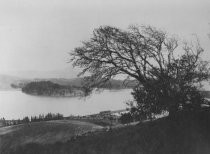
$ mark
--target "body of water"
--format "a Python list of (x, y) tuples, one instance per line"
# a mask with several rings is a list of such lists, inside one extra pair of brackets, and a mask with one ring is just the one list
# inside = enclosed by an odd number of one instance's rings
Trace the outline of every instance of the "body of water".
[(60, 113), (65, 116), (74, 115), (85, 115), (97, 113), (101, 111), (110, 110), (114, 110), (125, 109), (127, 106), (125, 102), (132, 99), (131, 93), (131, 89), (125, 89), (123, 90), (105, 90), (99, 93), (97, 91), (90, 96), (86, 98), (72, 97), (50, 97), (34, 96), (25, 94), (20, 91), (0, 91), (0, 118), (3, 117), (7, 119), (15, 119), (22, 118), (26, 116), (32, 116), (36, 115), (50, 113), (48, 112), (55, 113)]

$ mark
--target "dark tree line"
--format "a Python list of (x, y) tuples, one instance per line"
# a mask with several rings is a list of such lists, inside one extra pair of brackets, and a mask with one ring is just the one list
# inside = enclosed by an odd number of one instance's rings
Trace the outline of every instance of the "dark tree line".
[(58, 114), (49, 113), (45, 115), (43, 114), (38, 115), (40, 116), (31, 116), (31, 120), (29, 121), (34, 122), (44, 121), (57, 120), (62, 120), (64, 118), (62, 114), (56, 113)]
[(47, 95), (49, 96), (58, 94), (62, 96), (63, 94), (64, 96), (66, 92), (71, 93), (73, 92), (73, 88), (70, 86), (64, 86), (57, 84), (53, 83), (50, 81), (40, 81), (36, 82), (31, 82), (25, 85), (22, 89), (23, 92), (30, 94), (43, 95)]
[(43, 114), (38, 115), (40, 116), (31, 116), (31, 118), (30, 118), (27, 116), (22, 119), (14, 120), (5, 120), (5, 118), (1, 118), (0, 121), (1, 123), (2, 121), (3, 126), (8, 126), (22, 124), (27, 124), (31, 122), (38, 122), (45, 121), (56, 120), (60, 120), (64, 119), (63, 115), (59, 113), (53, 114), (54, 113), (49, 113), (45, 115)]
[(0, 121), (1, 123), (2, 121), (2, 126), (8, 126), (21, 124), (25, 124), (30, 122), (29, 116), (28, 118), (27, 116), (22, 119), (21, 119), (13, 120), (15, 119), (11, 120), (6, 120), (5, 118), (1, 118)]

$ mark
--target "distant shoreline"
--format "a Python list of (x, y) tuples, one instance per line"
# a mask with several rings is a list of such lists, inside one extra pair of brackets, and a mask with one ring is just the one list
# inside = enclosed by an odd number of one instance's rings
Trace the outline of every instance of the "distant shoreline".
[(21, 91), (21, 89), (20, 88), (16, 89), (14, 88), (10, 88), (12, 89), (0, 89), (0, 91)]

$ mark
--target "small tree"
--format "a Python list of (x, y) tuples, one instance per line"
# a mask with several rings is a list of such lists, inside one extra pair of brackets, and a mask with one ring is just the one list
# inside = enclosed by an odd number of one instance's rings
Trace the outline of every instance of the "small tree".
[(122, 124), (126, 124), (132, 122), (133, 122), (133, 118), (131, 114), (132, 113), (126, 113), (122, 114), (119, 120)]
[(30, 121), (28, 116), (24, 117), (22, 121), (24, 122), (22, 123), (29, 123)]
[(1, 121), (2, 121), (3, 126), (6, 126), (6, 121), (4, 117), (1, 119), (0, 120)]
[[(174, 37), (168, 36), (165, 32), (150, 26), (141, 26), (143, 27), (132, 26), (126, 31), (113, 27), (105, 26), (94, 30), (93, 36), (89, 41), (83, 42), (82, 46), (74, 49), (71, 54), (74, 67), (80, 67), (84, 70), (78, 75), (84, 75), (85, 77), (84, 87), (91, 89), (95, 87), (101, 87), (115, 77), (119, 75), (126, 76), (126, 79), (134, 78), (138, 83), (134, 90), (133, 94), (134, 98), (137, 103), (138, 110), (143, 110), (149, 113), (154, 114), (162, 112), (163, 110), (168, 111), (170, 115), (175, 115), (181, 105), (183, 108), (187, 102), (193, 103), (193, 93), (194, 93), (201, 98), (195, 85), (209, 78), (209, 71), (208, 62), (202, 60), (201, 57), (203, 50), (200, 45), (198, 40), (191, 44), (184, 42), (180, 47), (178, 40)], [(87, 72), (89, 76), (86, 75)]]

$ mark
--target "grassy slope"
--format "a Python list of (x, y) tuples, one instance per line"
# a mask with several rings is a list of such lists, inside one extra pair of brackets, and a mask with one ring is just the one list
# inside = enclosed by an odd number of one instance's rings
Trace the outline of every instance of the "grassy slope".
[(58, 142), (54, 144), (45, 144), (47, 145), (32, 143), (28, 144), (21, 147), (15, 150), (15, 153), (31, 153), (53, 153), (85, 153), (97, 154), (104, 153), (119, 154), (123, 153), (128, 154), (133, 154), (137, 153), (142, 154), (210, 154), (210, 111), (203, 111), (192, 115), (185, 113), (180, 114), (177, 118), (172, 120), (168, 118), (164, 118), (151, 122), (140, 124), (136, 126), (129, 126), (124, 128), (116, 129), (110, 132), (103, 132), (92, 134), (88, 136), (83, 136), (75, 140), (70, 140), (64, 143)]
[(59, 121), (39, 122), (31, 123), (30, 125), (24, 124), (26, 125), (19, 125), (10, 127), (0, 128), (0, 153), (2, 153), (6, 152), (10, 149), (15, 148), (18, 146), (23, 145), (29, 143), (38, 143), (43, 145), (44, 144), (48, 143), (52, 144), (58, 142), (64, 142), (68, 140), (73, 136), (76, 134), (79, 134), (84, 133), (88, 131), (93, 131), (101, 128), (100, 126), (90, 123), (86, 122), (82, 122), (69, 120), (57, 120)]

